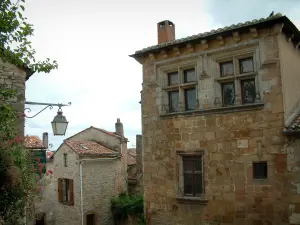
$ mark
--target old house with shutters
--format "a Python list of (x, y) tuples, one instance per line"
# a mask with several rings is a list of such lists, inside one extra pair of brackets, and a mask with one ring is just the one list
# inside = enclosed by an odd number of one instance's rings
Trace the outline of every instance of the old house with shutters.
[[(116, 125), (116, 132), (111, 132), (95, 127), (90, 127), (64, 140), (64, 141), (52, 157), (52, 160), (46, 164), (53, 168), (53, 177), (50, 183), (43, 192), (43, 199), (40, 205), (40, 213), (45, 213), (44, 224), (51, 225), (62, 225), (66, 224), (79, 225), (113, 225), (113, 220), (111, 210), (111, 199), (119, 195), (120, 193), (127, 192), (127, 144), (128, 140), (124, 136), (123, 125), (118, 118)], [(135, 163), (135, 159), (131, 158), (131, 166)]]
[(195, 224), (278, 224), (282, 225), (293, 224), (300, 224), (299, 215), (299, 173), (297, 140), (289, 138), (284, 133), (295, 134), (291, 132), (283, 132), (290, 126), (288, 121), (295, 121), (295, 110), (300, 102), (300, 31), (285, 15), (277, 14), (261, 19), (257, 19), (180, 39), (175, 39), (175, 24), (170, 21), (163, 21), (157, 24), (158, 41), (156, 45), (137, 51), (131, 56), (143, 65), (143, 81), (141, 95), (143, 147), (143, 180), (146, 217), (149, 225), (172, 224), (188, 225)]

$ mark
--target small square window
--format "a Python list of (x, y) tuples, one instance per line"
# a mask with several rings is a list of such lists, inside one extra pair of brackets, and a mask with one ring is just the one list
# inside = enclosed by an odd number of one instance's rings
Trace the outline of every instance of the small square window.
[(251, 57), (252, 58), (241, 59), (239, 60), (240, 68), (240, 72), (241, 74), (245, 73), (252, 72), (254, 71), (254, 67), (253, 58)]
[(234, 105), (235, 101), (235, 87), (233, 82), (229, 82), (231, 83), (223, 83), (222, 86), (222, 98), (223, 106), (227, 106)]
[(256, 96), (255, 83), (255, 79), (249, 79), (247, 80), (243, 80), (241, 81), (242, 99), (242, 103), (245, 104), (254, 103), (255, 101)]
[(194, 88), (189, 88), (191, 89), (186, 89), (184, 90), (185, 100), (185, 110), (189, 111), (190, 110), (195, 110), (196, 106), (196, 89)]
[(184, 83), (196, 82), (194, 81), (196, 81), (195, 70), (196, 69), (191, 69), (187, 70), (184, 70)]
[(233, 61), (228, 61), (230, 62), (225, 62), (220, 64), (221, 73), (221, 77), (223, 77), (230, 76), (234, 74), (234, 70)]
[(173, 73), (168, 73), (168, 84), (169, 86), (174, 85), (178, 85), (179, 83), (179, 77), (178, 72), (171, 72)]
[(183, 159), (183, 166), (184, 186), (184, 195), (189, 196), (200, 196), (202, 195), (204, 191), (203, 172), (203, 161), (202, 156), (184, 156)]
[(169, 94), (169, 111), (172, 112), (177, 112), (179, 109), (179, 91), (170, 91)]
[(267, 162), (253, 162), (253, 178), (256, 179), (267, 179), (268, 175), (268, 169)]

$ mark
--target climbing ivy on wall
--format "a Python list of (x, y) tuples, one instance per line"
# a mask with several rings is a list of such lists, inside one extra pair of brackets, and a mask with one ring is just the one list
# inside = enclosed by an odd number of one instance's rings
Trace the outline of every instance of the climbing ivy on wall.
[(144, 209), (143, 203), (144, 205), (143, 196), (140, 194), (134, 195), (120, 194), (119, 196), (113, 199), (112, 198), (111, 204), (112, 214), (113, 212), (114, 220), (116, 225), (120, 224), (122, 221), (126, 221), (130, 215), (131, 216), (139, 219), (138, 223), (141, 225), (145, 224), (144, 215), (143, 213)]

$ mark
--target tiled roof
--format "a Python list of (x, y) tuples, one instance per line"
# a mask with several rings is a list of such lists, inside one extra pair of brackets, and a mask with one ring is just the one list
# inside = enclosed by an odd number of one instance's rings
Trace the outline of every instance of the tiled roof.
[(300, 115), (298, 115), (286, 130), (289, 131), (299, 131), (300, 133)]
[[(272, 16), (265, 18), (256, 19), (242, 23), (235, 24), (207, 32), (201, 33), (183, 38), (163, 43), (145, 48), (141, 50), (136, 51), (133, 55), (129, 55), (133, 57), (144, 53), (149, 52), (156, 50), (162, 49), (162, 48), (187, 42), (193, 41), (199, 39), (204, 39), (214, 35), (219, 35), (223, 33), (240, 29), (245, 27), (254, 26), (260, 24), (261, 24), (278, 19), (283, 19), (289, 21), (289, 23), (291, 23), (287, 17), (281, 15), (283, 14), (279, 13)], [(297, 32), (299, 33), (299, 29)]]
[(113, 151), (113, 150), (101, 145), (100, 144), (93, 141), (75, 141), (67, 140), (63, 143), (65, 143), (73, 150), (80, 155), (85, 156), (115, 156), (119, 155), (117, 152)]
[(137, 164), (136, 163), (136, 149), (134, 148), (129, 148), (127, 151), (127, 163), (129, 166)]
[(27, 136), (29, 135), (25, 136), (24, 141), (25, 147), (28, 148), (37, 148), (35, 149), (44, 148), (46, 147), (44, 146), (42, 140), (37, 136)]

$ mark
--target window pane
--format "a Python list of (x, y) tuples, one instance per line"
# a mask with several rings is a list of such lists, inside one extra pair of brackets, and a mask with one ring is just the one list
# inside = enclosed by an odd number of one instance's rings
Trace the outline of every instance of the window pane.
[(188, 195), (192, 195), (193, 193), (193, 175), (189, 174), (187, 175), (186, 173), (184, 176), (184, 194)]
[(192, 172), (194, 169), (194, 163), (193, 165), (194, 161), (192, 160), (184, 160), (183, 162), (184, 172)]
[(240, 62), (240, 73), (242, 73), (253, 72), (254, 70), (253, 58), (251, 57), (252, 58), (241, 59)]
[(247, 80), (241, 81), (242, 95), (242, 100), (243, 104), (252, 103), (256, 102), (255, 101), (256, 95), (255, 84), (255, 80), (253, 79), (249, 80)]
[(187, 83), (196, 81), (195, 70), (196, 69), (188, 69), (190, 70), (185, 70), (184, 73), (184, 83)]
[(225, 62), (220, 64), (221, 73), (221, 77), (229, 76), (234, 74), (234, 71), (233, 62), (231, 61), (227, 62)]
[(172, 73), (168, 73), (168, 81), (169, 85), (175, 85), (179, 84), (179, 77), (178, 72), (174, 72)]
[(195, 182), (195, 186), (194, 193), (196, 195), (201, 195), (203, 192), (203, 181), (202, 174), (196, 174), (198, 175), (194, 175)]
[(196, 92), (195, 88), (191, 88), (193, 89), (185, 89), (185, 110), (195, 110), (196, 106)]
[(195, 162), (195, 171), (200, 172), (202, 171), (202, 160), (199, 156), (199, 158), (196, 158), (194, 162)]
[(169, 94), (169, 108), (170, 112), (177, 112), (179, 108), (179, 91), (170, 91)]
[(66, 179), (65, 180), (66, 190), (65, 188), (66, 192), (65, 190), (66, 197), (66, 201), (69, 201), (69, 190), (70, 192), (69, 185), (69, 181), (70, 180)]
[(226, 106), (230, 105), (234, 105), (235, 99), (235, 92), (234, 83), (226, 83), (222, 84), (222, 95), (223, 105)]

